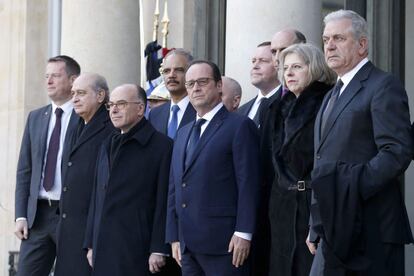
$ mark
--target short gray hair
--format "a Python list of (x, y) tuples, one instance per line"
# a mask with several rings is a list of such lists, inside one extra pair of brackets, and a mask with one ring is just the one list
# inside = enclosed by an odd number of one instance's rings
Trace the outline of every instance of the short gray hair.
[(329, 22), (342, 19), (347, 19), (351, 20), (352, 28), (352, 32), (355, 39), (358, 40), (363, 37), (367, 38), (368, 40), (368, 28), (366, 20), (357, 13), (351, 10), (345, 10), (341, 9), (330, 13), (326, 15), (323, 21), (324, 21), (325, 27)]
[(179, 55), (184, 56), (187, 60), (188, 64), (190, 64), (193, 60), (194, 59), (191, 53), (183, 48), (177, 48), (168, 52), (164, 58), (164, 60), (169, 56), (174, 54), (175, 55)]
[(325, 60), (323, 52), (317, 47), (312, 44), (308, 43), (304, 43), (300, 44), (294, 44), (288, 47), (281, 52), (280, 59), (281, 66), (279, 72), (279, 78), (283, 83), (285, 85), (283, 76), (284, 72), (284, 60), (288, 54), (297, 54), (304, 62), (309, 67), (308, 72), (308, 81), (307, 86), (314, 82), (314, 81), (318, 81), (327, 84), (331, 84), (335, 83), (336, 78), (336, 74), (329, 68)]
[(107, 103), (109, 100), (109, 90), (108, 85), (106, 79), (102, 76), (98, 74), (91, 74), (92, 79), (91, 88), (97, 93), (102, 90), (105, 94), (104, 103)]

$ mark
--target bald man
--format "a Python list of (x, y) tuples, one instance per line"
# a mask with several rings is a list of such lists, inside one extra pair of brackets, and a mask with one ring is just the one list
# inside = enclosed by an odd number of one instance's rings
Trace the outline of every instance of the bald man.
[(240, 85), (237, 81), (232, 78), (224, 76), (222, 76), (222, 94), (221, 98), (224, 105), (227, 109), (228, 111), (232, 112), (236, 111), (240, 103), (241, 98), (242, 94), (242, 89)]

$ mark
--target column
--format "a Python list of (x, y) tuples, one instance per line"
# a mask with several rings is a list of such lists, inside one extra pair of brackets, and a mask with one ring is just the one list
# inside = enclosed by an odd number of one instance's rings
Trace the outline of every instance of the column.
[(70, 0), (72, 1), (62, 1), (62, 34), (61, 53), (75, 58), (81, 66), (83, 72), (95, 72), (101, 74), (107, 79), (110, 90), (121, 84), (128, 83), (140, 84), (140, 60), (141, 56), (140, 41), (139, 8), (139, 1), (133, 0), (117, 1), (119, 0), (95, 1)]
[(274, 33), (281, 29), (288, 27), (296, 28), (305, 34), (307, 40), (317, 45), (321, 45), (322, 22), (321, 5), (321, 0), (310, 0), (308, 1), (296, 0), (285, 1), (281, 0), (272, 0), (274, 1), (262, 0), (251, 1), (245, 0), (227, 0), (226, 40), (225, 71), (226, 75), (234, 78), (239, 81), (243, 89), (243, 96), (242, 101), (245, 102), (255, 96), (257, 92), (250, 82), (251, 57), (257, 45), (262, 42), (271, 40)]

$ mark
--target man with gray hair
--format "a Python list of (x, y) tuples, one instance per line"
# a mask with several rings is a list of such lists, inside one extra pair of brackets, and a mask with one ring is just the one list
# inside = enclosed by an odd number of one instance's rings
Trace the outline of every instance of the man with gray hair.
[(69, 153), (63, 157), (62, 166), (66, 167), (67, 172), (63, 180), (59, 209), (60, 213), (57, 231), (57, 254), (55, 276), (67, 275), (88, 276), (92, 272), (86, 258), (86, 252), (82, 249), (89, 205), (95, 175), (94, 173), (98, 152), (102, 143), (115, 129), (110, 121), (105, 105), (109, 96), (108, 86), (105, 78), (95, 73), (82, 73), (74, 82), (72, 89), (72, 100), (76, 114), (80, 115), (77, 130), (71, 137)]
[(402, 198), (399, 179), (411, 161), (412, 153), (412, 140), (410, 130), (410, 120), (407, 95), (401, 83), (395, 77), (376, 68), (368, 59), (368, 43), (367, 24), (364, 18), (351, 10), (339, 10), (327, 15), (324, 20), (325, 26), (323, 34), (325, 57), (329, 67), (338, 74), (337, 84), (325, 97), (315, 123), (314, 169), (312, 173), (312, 197), (310, 232), (307, 242), (309, 249), (315, 256), (310, 275), (348, 275), (379, 276), (404, 275), (404, 244), (413, 243), (413, 239), (404, 203)]
[(221, 98), (224, 105), (227, 109), (228, 111), (232, 112), (236, 111), (240, 103), (241, 98), (242, 94), (242, 89), (240, 85), (237, 81), (232, 78), (224, 76), (222, 76), (222, 94)]

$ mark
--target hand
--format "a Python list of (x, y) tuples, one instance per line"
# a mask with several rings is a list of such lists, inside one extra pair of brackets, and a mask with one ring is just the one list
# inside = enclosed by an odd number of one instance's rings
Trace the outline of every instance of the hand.
[(244, 261), (248, 258), (250, 249), (250, 241), (239, 237), (235, 235), (233, 235), (229, 244), (228, 252), (232, 252), (233, 250), (233, 255), (232, 264), (236, 267), (242, 266)]
[(161, 255), (152, 253), (149, 258), (149, 269), (151, 273), (155, 273), (160, 272), (162, 267), (166, 264), (166, 257)]
[(20, 240), (27, 239), (28, 237), (28, 227), (27, 220), (17, 220), (15, 224), (15, 234)]
[(173, 257), (181, 268), (181, 258), (180, 243), (178, 242), (173, 242), (171, 243), (172, 251), (172, 255)]
[(93, 266), (93, 249), (89, 248), (88, 247), (88, 251), (86, 256), (89, 264), (92, 268)]
[(316, 243), (314, 243), (309, 240), (309, 233), (306, 239), (306, 243), (311, 254), (314, 255), (315, 255), (317, 248), (318, 244)]

